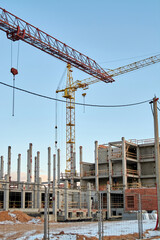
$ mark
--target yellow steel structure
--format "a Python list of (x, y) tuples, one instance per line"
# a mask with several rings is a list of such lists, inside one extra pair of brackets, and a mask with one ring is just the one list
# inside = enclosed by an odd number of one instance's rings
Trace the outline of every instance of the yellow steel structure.
[[(84, 90), (88, 89), (88, 86), (92, 84), (101, 81), (98, 79), (93, 77), (81, 80), (78, 80), (74, 82), (73, 81), (71, 66), (69, 63), (67, 66), (67, 77), (66, 88), (64, 89), (58, 90), (55, 92), (64, 92), (63, 98), (64, 96), (66, 99), (66, 173), (70, 173), (71, 171), (71, 144), (73, 144), (73, 152), (75, 152), (75, 92), (78, 88), (82, 88)], [(113, 77), (127, 73), (147, 66), (160, 62), (160, 54), (154, 56), (138, 61), (132, 63), (112, 70), (107, 71), (107, 74)], [(81, 95), (85, 96), (85, 93)]]
[[(70, 173), (71, 167), (71, 148), (74, 153), (75, 151), (75, 92), (73, 87), (70, 87), (73, 85), (73, 81), (71, 65), (69, 64), (67, 64), (67, 75), (66, 88), (63, 90), (58, 90), (55, 92), (64, 92), (64, 93), (63, 97), (66, 98), (66, 173)], [(72, 148), (71, 146), (72, 144)]]

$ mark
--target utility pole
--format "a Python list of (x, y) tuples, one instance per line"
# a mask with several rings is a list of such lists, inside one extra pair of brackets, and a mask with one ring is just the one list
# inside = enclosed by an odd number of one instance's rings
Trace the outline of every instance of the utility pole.
[(160, 226), (160, 166), (159, 149), (159, 139), (158, 122), (157, 105), (157, 101), (160, 99), (155, 97), (154, 96), (153, 101), (149, 102), (152, 104), (153, 102), (153, 109), (154, 125), (154, 130), (155, 146), (155, 154), (156, 170), (156, 177), (157, 191), (158, 213), (158, 222)]

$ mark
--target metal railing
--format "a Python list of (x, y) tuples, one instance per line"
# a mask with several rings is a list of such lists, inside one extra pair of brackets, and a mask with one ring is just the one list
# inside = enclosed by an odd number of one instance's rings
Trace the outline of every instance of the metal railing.
[(134, 175), (138, 176), (138, 172), (139, 174), (138, 170), (131, 169), (127, 169), (127, 174)]
[(137, 158), (137, 154), (132, 152), (127, 151), (126, 153), (126, 157), (130, 158), (135, 159)]

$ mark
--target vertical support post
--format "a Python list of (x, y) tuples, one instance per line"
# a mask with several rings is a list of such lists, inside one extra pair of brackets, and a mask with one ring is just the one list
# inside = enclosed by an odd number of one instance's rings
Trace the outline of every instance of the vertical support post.
[(39, 175), (40, 169), (40, 153), (38, 150), (37, 155), (37, 175), (36, 173), (37, 180), (36, 180), (38, 185), (37, 186), (37, 208), (41, 208), (41, 185), (40, 187), (41, 182), (40, 173)]
[(53, 187), (56, 183), (56, 154), (54, 154), (53, 157)]
[(157, 104), (158, 98), (154, 97), (153, 102), (153, 108), (154, 124), (154, 130), (155, 146), (155, 154), (156, 170), (156, 176), (157, 192), (158, 209), (158, 214), (159, 230), (160, 228), (160, 164), (159, 147), (159, 138), (158, 121)]
[(95, 141), (95, 186), (96, 184), (95, 188), (96, 186), (96, 191), (99, 191), (99, 181), (98, 166), (98, 141)]
[(57, 185), (56, 181), (53, 181), (53, 192), (52, 196), (53, 202), (53, 209), (54, 221), (57, 222)]
[(139, 239), (142, 239), (143, 237), (143, 229), (142, 220), (142, 216), (141, 201), (141, 196), (142, 195), (138, 194), (138, 211), (139, 209), (138, 214), (138, 221), (139, 235)]
[(137, 167), (138, 173), (139, 179), (138, 177), (138, 182), (141, 188), (141, 170), (140, 157), (140, 150), (138, 145), (137, 147)]
[(88, 212), (88, 217), (91, 218), (91, 185), (88, 181), (87, 186), (87, 198)]
[(58, 149), (57, 152), (57, 178), (58, 188), (60, 184), (60, 149)]
[(34, 190), (34, 202), (33, 200), (34, 204), (34, 208), (37, 208), (37, 158), (35, 155), (35, 160), (34, 164), (35, 162), (34, 167), (34, 183), (35, 181)]
[(78, 208), (81, 209), (81, 185), (78, 193)]
[(7, 173), (9, 176), (9, 181), (11, 181), (11, 146), (8, 146), (8, 169)]
[[(30, 174), (29, 173), (29, 148), (27, 151), (27, 183), (29, 183)], [(27, 188), (29, 187), (28, 185)]]
[(32, 181), (32, 143), (30, 143), (29, 146), (29, 183), (33, 182)]
[(51, 147), (48, 147), (48, 185), (50, 188), (51, 176)]
[(80, 161), (80, 176), (82, 179), (83, 175), (83, 164), (82, 151), (82, 146), (79, 147)]
[(35, 160), (34, 164), (35, 162), (34, 167), (34, 182), (37, 183), (37, 157), (35, 155)]
[(7, 173), (5, 176), (6, 184), (5, 183), (4, 197), (4, 210), (7, 211), (8, 211), (9, 207), (9, 176)]
[(111, 217), (111, 201), (110, 188), (110, 184), (107, 184), (107, 219), (110, 219)]
[(4, 163), (3, 156), (1, 156), (1, 174), (0, 178), (2, 181), (4, 174)]
[(41, 196), (41, 188), (42, 180), (39, 176), (38, 186), (37, 197), (37, 208), (39, 208), (40, 210), (41, 206), (42, 199)]
[(125, 139), (126, 138), (122, 137), (122, 166), (123, 182), (123, 199), (124, 209), (125, 207), (125, 191), (127, 188), (127, 169), (126, 154), (126, 146)]
[(71, 163), (71, 189), (75, 188), (74, 187), (74, 165), (73, 152), (73, 144), (70, 145), (70, 149)]
[(20, 188), (20, 186), (19, 182), (21, 181), (20, 177), (21, 167), (21, 154), (18, 154), (17, 165), (17, 178), (18, 188)]
[(112, 174), (112, 170), (113, 172), (112, 168), (112, 164), (111, 153), (112, 149), (110, 145), (109, 146), (109, 158), (108, 156), (109, 162), (109, 182), (111, 187), (113, 183)]
[(48, 193), (46, 185), (45, 187), (45, 202), (44, 217), (44, 240), (47, 240), (48, 224), (47, 212), (48, 200)]
[(76, 152), (74, 152), (73, 155), (73, 163), (74, 163), (73, 167), (74, 177), (76, 176)]
[(25, 207), (25, 186), (23, 183), (21, 186), (21, 208), (24, 209)]
[(65, 184), (65, 220), (69, 219), (68, 218), (68, 182), (66, 179)]
[(98, 196), (98, 215), (99, 213), (98, 218), (98, 228), (99, 240), (103, 239), (100, 237), (102, 237), (101, 232), (102, 234), (102, 227), (101, 229), (102, 225), (102, 216), (101, 201), (101, 193), (99, 192), (97, 192)]
[(122, 166), (123, 180), (123, 186), (124, 192), (127, 187), (127, 174), (126, 173), (127, 169), (125, 168), (127, 168), (126, 157), (126, 146), (125, 139), (126, 138), (122, 137)]

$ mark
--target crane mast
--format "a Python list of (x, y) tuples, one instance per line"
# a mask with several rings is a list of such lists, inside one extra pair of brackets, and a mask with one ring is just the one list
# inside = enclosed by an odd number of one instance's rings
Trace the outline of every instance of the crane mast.
[[(62, 92), (64, 93), (63, 97), (67, 98), (66, 103), (66, 173), (70, 173), (71, 171), (71, 154), (70, 152), (71, 146), (73, 143), (74, 149), (73, 151), (75, 151), (75, 104), (75, 91), (80, 88), (84, 89), (84, 90), (88, 89), (88, 86), (95, 83), (99, 82), (99, 79), (93, 77), (81, 80), (77, 80), (73, 82), (73, 78), (69, 82), (69, 73), (67, 75), (67, 79), (66, 88), (64, 89), (58, 90), (55, 92)], [(115, 77), (132, 71), (137, 70), (144, 67), (160, 62), (160, 54), (154, 56), (152, 56), (148, 58), (140, 60), (136, 62), (122, 66), (112, 70), (107, 71), (107, 72), (110, 76)], [(71, 108), (71, 99), (72, 101), (72, 110), (68, 107), (70, 106)], [(72, 123), (71, 125), (69, 124)], [(68, 141), (71, 140), (73, 141)], [(68, 70), (69, 71), (69, 67)]]
[[(78, 88), (87, 89), (89, 85), (100, 81), (104, 81), (106, 83), (110, 83), (114, 82), (113, 77), (135, 70), (142, 68), (155, 63), (160, 62), (160, 54), (123, 66), (107, 72), (97, 64), (94, 60), (72, 48), (64, 43), (37, 28), (0, 7), (0, 30), (6, 32), (7, 38), (13, 41), (21, 40), (67, 63), (67, 81), (65, 89), (57, 90), (57, 92), (64, 92), (64, 96), (66, 99), (66, 172), (71, 172), (71, 154), (70, 150), (72, 145), (73, 153), (75, 150), (75, 92)], [(75, 67), (83, 71), (92, 76), (93, 77), (78, 81), (73, 82), (72, 71), (71, 66)]]

